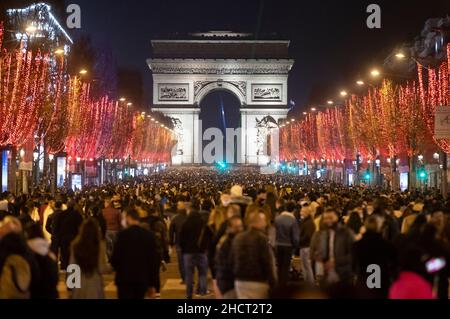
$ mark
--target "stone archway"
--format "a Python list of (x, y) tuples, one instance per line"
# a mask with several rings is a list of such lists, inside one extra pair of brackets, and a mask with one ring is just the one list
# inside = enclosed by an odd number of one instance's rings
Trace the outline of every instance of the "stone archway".
[(241, 106), (245, 106), (246, 100), (245, 96), (246, 92), (246, 82), (226, 82), (219, 79), (219, 80), (211, 82), (206, 81), (202, 82), (199, 81), (195, 83), (195, 94), (194, 105), (200, 105), (201, 101), (209, 94), (215, 91), (221, 90), (229, 92), (233, 94), (237, 97), (241, 104)]
[(214, 145), (221, 145), (220, 151), (224, 151), (222, 155), (218, 154), (214, 156), (215, 163), (222, 162), (231, 163), (239, 163), (241, 159), (240, 155), (242, 150), (241, 144), (242, 140), (240, 133), (242, 132), (241, 123), (241, 117), (242, 101), (231, 91), (224, 88), (213, 88), (208, 91), (199, 101), (198, 105), (200, 110), (199, 117), (201, 121), (201, 133), (204, 138), (202, 142), (203, 150), (203, 164), (211, 165), (209, 154), (211, 154), (211, 149), (207, 147), (212, 143), (210, 134), (212, 134), (211, 129), (215, 131), (214, 136), (218, 137), (220, 136), (215, 134), (221, 132), (221, 141), (214, 137)]
[(177, 165), (202, 163), (202, 133), (199, 129), (200, 103), (208, 94), (217, 90), (223, 90), (233, 93), (241, 103), (241, 154), (238, 164), (258, 165), (262, 156), (258, 148), (257, 129), (259, 121), (270, 115), (277, 122), (286, 117), (289, 111), (288, 104), (288, 74), (295, 62), (288, 57), (289, 40), (253, 40), (250, 35), (230, 33), (220, 33), (220, 37), (216, 33), (213, 37), (208, 34), (193, 34), (182, 40), (152, 40), (153, 58), (147, 61), (153, 75), (153, 105), (152, 110), (161, 112), (175, 119), (178, 124), (176, 130), (178, 141), (178, 150), (174, 154), (172, 163)]

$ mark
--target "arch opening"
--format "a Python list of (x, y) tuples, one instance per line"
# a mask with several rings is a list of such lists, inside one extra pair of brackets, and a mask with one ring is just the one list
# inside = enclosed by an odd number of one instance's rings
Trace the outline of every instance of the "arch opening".
[[(215, 89), (207, 93), (202, 99), (199, 105), (200, 109), (200, 113), (199, 118), (202, 122), (202, 136), (206, 136), (214, 130), (221, 133), (222, 156), (213, 151), (212, 153), (216, 158), (216, 163), (221, 162), (228, 163), (232, 157), (232, 163), (238, 163), (238, 158), (239, 154), (238, 149), (240, 142), (238, 136), (230, 134), (227, 135), (227, 128), (229, 133), (231, 129), (235, 133), (237, 128), (241, 128), (241, 118), (240, 114), (241, 102), (235, 94), (225, 89)], [(209, 154), (209, 150), (208, 145), (211, 145), (212, 141), (203, 139), (202, 150)], [(204, 155), (203, 157), (203, 164), (214, 164), (208, 162)]]

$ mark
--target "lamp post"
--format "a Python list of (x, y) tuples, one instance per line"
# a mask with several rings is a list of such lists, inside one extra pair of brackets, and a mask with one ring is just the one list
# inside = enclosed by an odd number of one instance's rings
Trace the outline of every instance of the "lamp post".
[(55, 156), (53, 154), (49, 154), (49, 158), (50, 172), (50, 186), (51, 194), (54, 195), (56, 191), (56, 164), (54, 160)]
[(39, 149), (36, 147), (33, 151), (33, 186), (35, 187), (39, 185), (39, 158), (40, 152), (39, 154)]
[(448, 174), (447, 169), (448, 171), (447, 158), (447, 154), (445, 151), (441, 151), (440, 157), (441, 159), (441, 165), (440, 163), (441, 171), (441, 175), (442, 173), (441, 180), (441, 191), (444, 198), (447, 199), (448, 195)]
[(358, 153), (356, 157), (356, 184), (359, 185), (360, 183), (360, 172), (362, 161), (362, 156)]
[(378, 155), (375, 161), (376, 170), (377, 178), (377, 186), (381, 187), (382, 186), (381, 173), (381, 160), (379, 155)]

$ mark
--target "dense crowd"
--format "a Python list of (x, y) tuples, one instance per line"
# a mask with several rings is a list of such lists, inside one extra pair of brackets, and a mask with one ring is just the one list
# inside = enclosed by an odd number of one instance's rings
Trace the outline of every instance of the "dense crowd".
[(57, 285), (64, 273), (70, 278), (69, 265), (77, 265), (81, 271), (80, 285), (66, 286), (72, 299), (100, 299), (105, 297), (103, 274), (114, 273), (119, 299), (159, 298), (161, 290), (160, 275), (168, 263), (177, 261), (181, 281), (186, 287), (186, 299), (203, 296), (230, 299), (288, 298), (388, 298), (395, 299), (436, 298), (447, 299), (449, 295), (450, 245), (450, 203), (436, 191), (397, 192), (340, 185), (293, 175), (262, 175), (255, 170), (243, 168), (221, 172), (205, 168), (180, 168), (111, 185), (86, 187), (80, 192), (62, 192), (52, 196), (43, 192), (18, 196), (8, 193), (0, 194), (0, 298), (58, 299)]

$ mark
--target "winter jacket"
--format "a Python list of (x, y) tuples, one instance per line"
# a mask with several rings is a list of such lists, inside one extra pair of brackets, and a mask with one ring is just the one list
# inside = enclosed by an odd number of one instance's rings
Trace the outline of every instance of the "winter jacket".
[(34, 299), (57, 299), (58, 297), (57, 285), (59, 280), (57, 263), (56, 259), (50, 251), (50, 242), (43, 238), (36, 238), (27, 241), (27, 243), (34, 256), (39, 269), (39, 280), (31, 288), (31, 294)]
[(178, 246), (180, 243), (180, 239), (179, 239), (182, 227), (188, 216), (184, 213), (177, 213), (173, 218), (171, 221), (169, 228), (169, 242), (171, 246), (176, 245)]
[[(346, 227), (340, 224), (335, 227), (334, 256), (335, 270), (341, 280), (346, 281), (352, 279), (353, 270), (352, 269), (352, 258), (354, 237), (351, 231)], [(319, 231), (318, 236), (318, 248), (317, 253), (319, 261), (326, 262), (329, 260), (329, 243), (330, 229)]]
[(276, 230), (276, 246), (280, 246), (297, 248), (299, 244), (299, 230), (298, 226), (297, 221), (293, 214), (288, 212), (284, 212), (275, 218), (274, 226)]
[(150, 216), (141, 220), (146, 226), (147, 224), (148, 229), (154, 233), (157, 241), (158, 246), (158, 250), (162, 261), (163, 259), (166, 263), (170, 262), (167, 234), (167, 228), (165, 223), (160, 217), (156, 216)]
[(217, 252), (215, 258), (215, 270), (216, 274), (215, 278), (219, 289), (222, 294), (234, 289), (234, 281), (233, 266), (230, 258), (231, 254), (232, 245), (234, 237), (229, 235), (222, 240), (219, 244), (217, 248)]
[(367, 277), (371, 274), (367, 272), (368, 266), (375, 264), (381, 267), (381, 289), (376, 289), (370, 292), (376, 296), (374, 297), (382, 298), (386, 298), (396, 270), (397, 260), (397, 253), (394, 245), (382, 238), (381, 234), (369, 231), (363, 235), (362, 239), (354, 244), (354, 256), (353, 260), (355, 273), (358, 275), (358, 281), (362, 287), (366, 286)]
[(180, 244), (181, 250), (183, 254), (195, 254), (206, 253), (207, 247), (200, 247), (202, 246), (200, 242), (204, 241), (203, 236), (205, 235), (206, 227), (205, 223), (201, 216), (198, 212), (191, 212), (187, 218), (181, 229), (180, 236)]
[(300, 237), (299, 244), (300, 248), (309, 248), (311, 243), (311, 240), (316, 230), (316, 226), (312, 217), (308, 216), (300, 221), (299, 226), (299, 233)]
[(157, 251), (157, 245), (155, 235), (151, 232), (139, 226), (132, 226), (118, 233), (111, 260), (111, 264), (116, 272), (115, 282), (117, 285), (136, 284), (144, 284), (150, 287), (156, 287), (158, 280), (160, 261), (160, 257)]
[(233, 273), (236, 280), (245, 281), (261, 282), (268, 283), (271, 285), (275, 284), (276, 279), (274, 258), (272, 249), (269, 244), (267, 236), (262, 231), (251, 228), (251, 229), (237, 235), (233, 242), (231, 250), (231, 259), (233, 266)]

